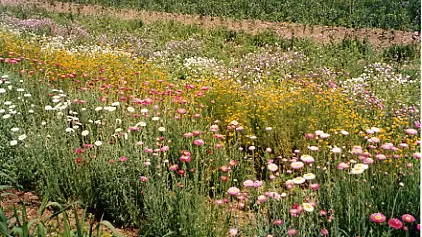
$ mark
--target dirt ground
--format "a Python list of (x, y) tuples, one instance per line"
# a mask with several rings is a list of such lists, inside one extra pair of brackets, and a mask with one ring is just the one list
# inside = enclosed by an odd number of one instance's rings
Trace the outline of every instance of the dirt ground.
[(149, 11), (124, 9), (94, 5), (89, 5), (70, 3), (57, 2), (49, 0), (0, 0), (0, 4), (5, 5), (34, 5), (45, 9), (51, 11), (66, 13), (70, 12), (91, 15), (106, 14), (120, 18), (131, 19), (141, 19), (146, 25), (158, 21), (177, 21), (185, 24), (202, 26), (206, 28), (225, 27), (230, 30), (238, 31), (242, 31), (254, 34), (267, 30), (271, 30), (275, 32), (280, 36), (284, 38), (307, 38), (323, 44), (334, 42), (339, 42), (346, 38), (356, 38), (360, 40), (365, 40), (376, 47), (382, 48), (397, 44), (420, 44), (420, 36), (419, 32), (410, 32), (394, 30), (388, 30), (373, 28), (366, 28), (354, 29), (342, 27), (314, 26), (302, 24), (278, 22), (269, 22), (258, 20), (238, 20), (219, 17), (201, 16)]

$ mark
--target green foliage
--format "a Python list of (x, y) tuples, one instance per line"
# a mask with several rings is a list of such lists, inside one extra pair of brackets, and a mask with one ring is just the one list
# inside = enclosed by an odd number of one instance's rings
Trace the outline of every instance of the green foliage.
[(419, 50), (418, 50), (410, 45), (393, 45), (393, 46), (386, 48), (383, 52), (383, 56), (386, 60), (390, 61), (394, 61), (400, 63), (407, 62), (413, 60), (418, 57), (419, 57)]
[(275, 21), (285, 21), (316, 25), (336, 25), (350, 27), (376, 27), (380, 28), (419, 31), (420, 25), (420, 0), (365, 0), (361, 1), (353, 0), (327, 0), (323, 1), (311, 0), (289, 0), (285, 1), (267, 0), (250, 1), (246, 0), (213, 1), (203, 0), (194, 1), (188, 0), (172, 0), (168, 1), (150, 0), (139, 1), (129, 0), (66, 0), (71, 2), (80, 3), (98, 4), (117, 7), (128, 8), (133, 8), (157, 11), (204, 15), (218, 16), (238, 18), (248, 18)]
[[(105, 227), (109, 229), (115, 237), (123, 237), (123, 235), (116, 230), (110, 222), (103, 220), (97, 222), (92, 218), (93, 216), (85, 211), (80, 212), (81, 208), (81, 202), (76, 202), (70, 203), (66, 205), (62, 205), (56, 202), (49, 202), (49, 194), (45, 194), (38, 208), (37, 215), (38, 216), (29, 218), (27, 212), (27, 203), (21, 200), (18, 205), (8, 206), (6, 210), (0, 207), (0, 235), (6, 237), (46, 237), (53, 233), (58, 233), (62, 236), (69, 237), (88, 237), (99, 236), (105, 231), (101, 227)], [(1, 194), (0, 201), (5, 198), (19, 199), (18, 196), (9, 192), (14, 187), (10, 186), (0, 186), (0, 192)], [(53, 221), (60, 225), (53, 228), (47, 225)], [(49, 214), (45, 211), (53, 209), (53, 213)], [(6, 215), (7, 210), (9, 213), (11, 209), (13, 214)], [(71, 220), (70, 215), (74, 218)]]

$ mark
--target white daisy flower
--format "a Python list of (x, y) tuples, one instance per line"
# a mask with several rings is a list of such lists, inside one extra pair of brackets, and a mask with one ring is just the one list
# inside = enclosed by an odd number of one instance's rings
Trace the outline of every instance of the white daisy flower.
[(27, 137), (24, 133), (22, 136), (21, 134), (18, 138), (18, 140), (22, 141), (26, 139)]

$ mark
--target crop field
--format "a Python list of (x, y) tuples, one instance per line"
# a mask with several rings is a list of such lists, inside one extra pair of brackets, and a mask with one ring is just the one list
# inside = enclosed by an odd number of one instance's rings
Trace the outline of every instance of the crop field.
[[(293, 236), (370, 237), (420, 236), (420, 132), (421, 128), (420, 35), (420, 1), (282, 1), (163, 1), (98, 1), (85, 0), (64, 2), (33, 0), (0, 0), (0, 236), (41, 237), (51, 236), (80, 237), (142, 236), (147, 237), (277, 237)], [(288, 35), (281, 24), (310, 30)]]

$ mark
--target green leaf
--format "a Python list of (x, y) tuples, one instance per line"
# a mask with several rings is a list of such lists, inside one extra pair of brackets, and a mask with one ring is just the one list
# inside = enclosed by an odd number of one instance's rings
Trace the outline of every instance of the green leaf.
[(37, 213), (39, 218), (40, 217), (41, 217), (45, 210), (47, 206), (49, 197), (49, 193), (46, 193), (43, 197), (42, 201)]
[(106, 226), (107, 228), (111, 230), (114, 236), (119, 237), (126, 237), (123, 235), (115, 229), (115, 228), (110, 222), (106, 221), (102, 221), (98, 224)]

